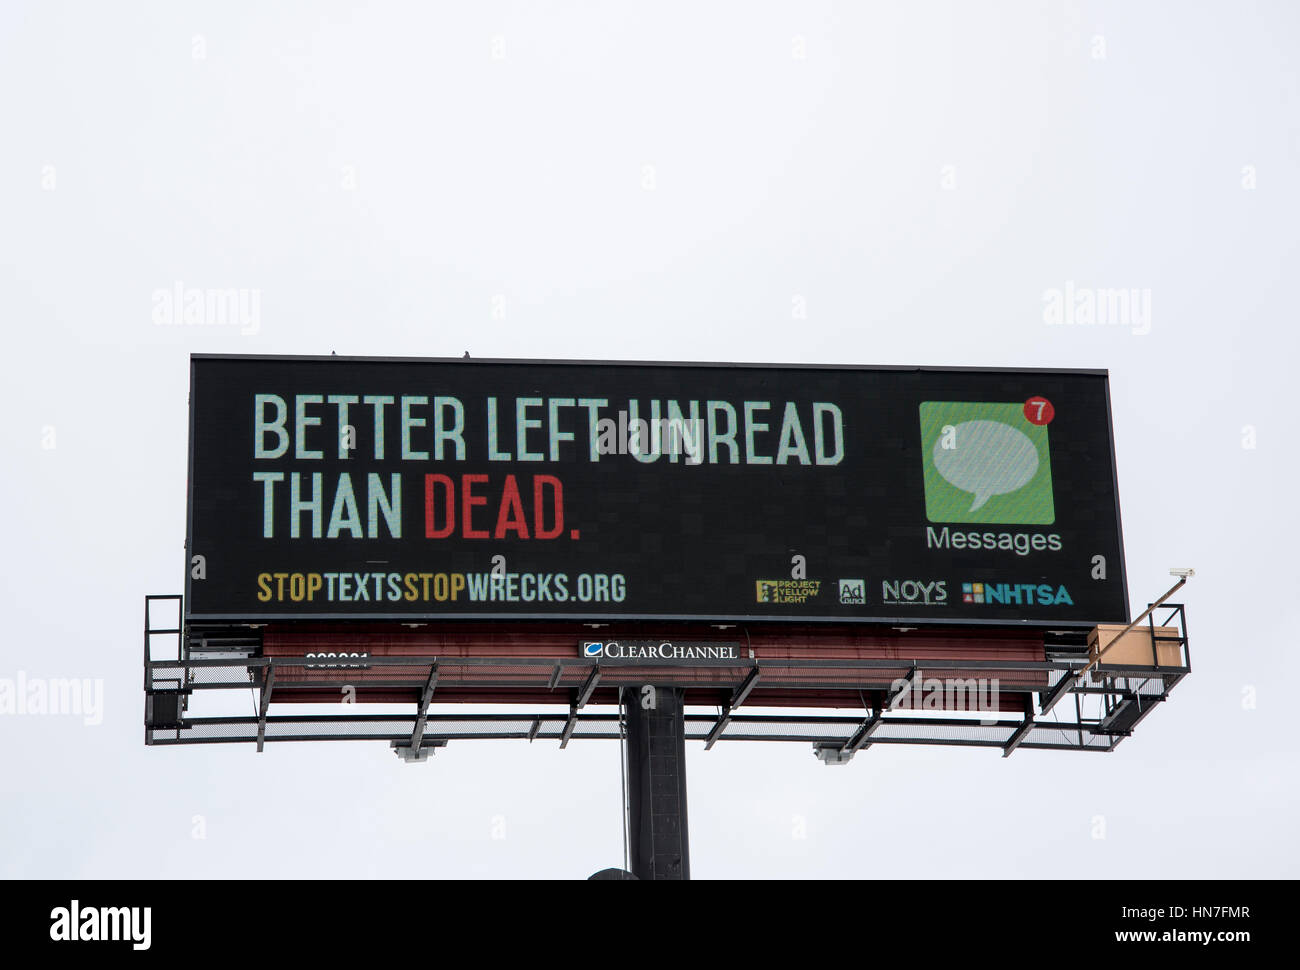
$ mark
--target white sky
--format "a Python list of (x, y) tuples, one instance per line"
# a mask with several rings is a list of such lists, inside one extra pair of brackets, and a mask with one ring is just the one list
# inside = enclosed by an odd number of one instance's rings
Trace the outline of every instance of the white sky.
[[(1131, 600), (1140, 606), (1169, 586), (1168, 566), (1196, 566), (1187, 594), (1194, 672), (1114, 755), (876, 746), (843, 769), (821, 767), (806, 744), (688, 746), (692, 865), (695, 877), (1138, 876), (1300, 876), (1300, 764), (1289, 688), (1300, 676), (1292, 618), (1298, 460), (1290, 428), (1294, 387), (1300, 157), (1300, 9), (1293, 3), (515, 3), (69, 4), (6, 2), (0, 9), (0, 443), (3, 447), (0, 676), (103, 678), (105, 711), (97, 727), (73, 717), (0, 715), (0, 874), (7, 876), (403, 876), (582, 877), (622, 859), (617, 744), (454, 743), (424, 766), (403, 766), (381, 743), (145, 748), (142, 739), (142, 595), (182, 589), (188, 354), (196, 352), (660, 359), (1110, 368)], [(154, 325), (152, 293), (174, 286), (259, 290), (257, 330)], [(1151, 327), (1047, 326), (1043, 292), (1073, 286), (1150, 291)]]

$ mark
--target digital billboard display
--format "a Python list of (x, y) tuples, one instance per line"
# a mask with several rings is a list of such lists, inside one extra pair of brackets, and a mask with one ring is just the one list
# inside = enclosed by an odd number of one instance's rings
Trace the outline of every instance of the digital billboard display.
[(211, 620), (504, 618), (858, 621), (1086, 626), (1129, 619), (1106, 373), (1102, 372), (783, 365), (195, 355), (191, 362), (187, 615)]

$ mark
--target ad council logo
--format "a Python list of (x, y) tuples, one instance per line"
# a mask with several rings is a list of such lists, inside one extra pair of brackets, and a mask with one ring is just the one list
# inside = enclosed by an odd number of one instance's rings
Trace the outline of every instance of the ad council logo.
[(1046, 399), (1037, 397), (1021, 403), (957, 402), (924, 402), (919, 405), (927, 519), (932, 522), (959, 522), (1049, 524), (1055, 521), (1048, 429), (1055, 410)]
[(839, 579), (839, 603), (843, 605), (866, 605), (866, 585), (864, 579)]

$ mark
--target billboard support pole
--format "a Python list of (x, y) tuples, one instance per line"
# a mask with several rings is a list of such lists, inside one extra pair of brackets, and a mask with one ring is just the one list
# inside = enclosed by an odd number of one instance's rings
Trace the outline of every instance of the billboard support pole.
[(680, 688), (647, 686), (639, 688), (625, 688), (623, 699), (627, 716), (626, 752), (628, 785), (627, 814), (630, 870), (638, 879), (689, 880), (688, 816), (686, 791), (684, 691)]

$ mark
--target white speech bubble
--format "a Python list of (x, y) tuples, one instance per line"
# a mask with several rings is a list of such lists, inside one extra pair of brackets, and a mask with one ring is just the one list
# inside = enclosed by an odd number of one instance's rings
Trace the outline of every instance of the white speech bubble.
[(959, 489), (975, 494), (970, 511), (976, 511), (991, 497), (1012, 492), (1024, 486), (1034, 477), (1039, 465), (1038, 451), (1031, 439), (1018, 429), (998, 421), (974, 420), (959, 424), (936, 441), (933, 453), (934, 467), (944, 479)]

